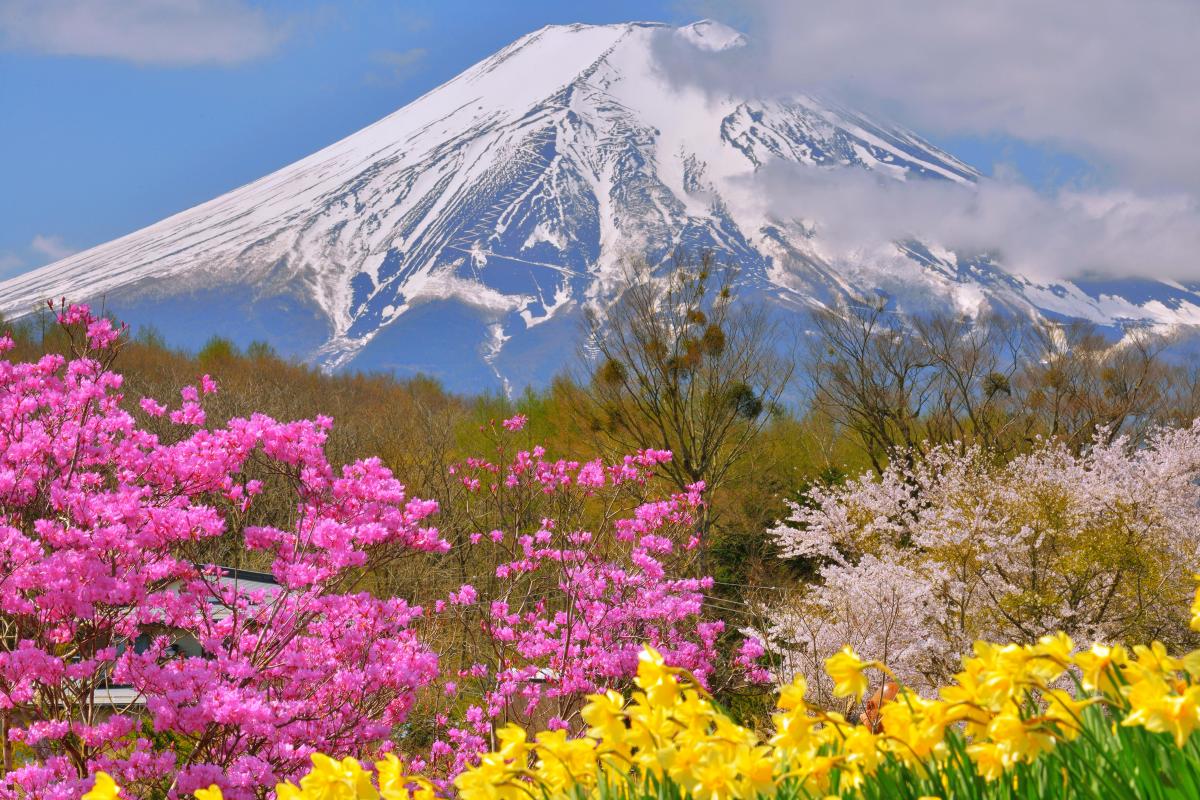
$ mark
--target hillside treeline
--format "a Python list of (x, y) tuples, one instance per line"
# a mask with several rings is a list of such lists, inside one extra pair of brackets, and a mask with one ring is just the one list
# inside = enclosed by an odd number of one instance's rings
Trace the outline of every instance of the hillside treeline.
[[(152, 430), (175, 436), (166, 422), (145, 417), (140, 397), (170, 398), (205, 373), (216, 379), (221, 391), (205, 403), (211, 424), (260, 411), (283, 421), (327, 415), (335, 420), (327, 451), (335, 465), (375, 455), (406, 482), (410, 495), (443, 499), (456, 496), (449, 467), (490, 447), (488, 432), (500, 420), (522, 413), (529, 419), (523, 435), (559, 458), (617, 456), (643, 448), (670, 449), (675, 457), (658, 471), (659, 493), (705, 482), (707, 505), (698, 523), (701, 547), (694, 570), (715, 576), (711, 611), (738, 626), (753, 623), (754, 611), (818, 572), (811, 558), (781, 558), (770, 531), (817, 487), (836, 486), (864, 472), (882, 474), (897, 457), (914, 461), (940, 445), (964, 452), (976, 444), (1000, 463), (1030, 452), (1049, 438), (1078, 454), (1096, 442), (1127, 435), (1135, 442), (1159, 424), (1187, 424), (1200, 414), (1200, 371), (1173, 352), (1171, 340), (1147, 330), (1131, 330), (1118, 342), (1087, 323), (1032, 322), (1009, 315), (974, 320), (949, 316), (904, 317), (878, 301), (847, 304), (804, 317), (804, 325), (739, 293), (737, 275), (708, 259), (678, 259), (666, 274), (631, 268), (622, 298), (603, 315), (588, 316), (583, 334), (592, 347), (549, 386), (509, 398), (490, 392), (473, 395), (449, 393), (432, 378), (353, 373), (325, 374), (256, 343), (242, 349), (217, 333), (196, 353), (173, 348), (153, 329), (128, 332), (115, 365), (124, 376), (126, 404)], [(24, 360), (68, 348), (57, 325), (29, 319), (9, 324), (16, 346), (9, 359)], [(378, 576), (376, 589), (411, 597), (429, 597), (441, 590), (423, 569)], [(212, 545), (214, 562), (255, 568), (231, 537)], [(258, 523), (287, 518), (292, 509), (257, 506)]]

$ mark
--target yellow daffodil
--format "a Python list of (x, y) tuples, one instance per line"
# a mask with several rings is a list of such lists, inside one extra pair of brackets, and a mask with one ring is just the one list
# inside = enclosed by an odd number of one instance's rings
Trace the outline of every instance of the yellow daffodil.
[(784, 685), (780, 691), (777, 706), (784, 711), (788, 711), (805, 706), (805, 698), (807, 691), (807, 682), (803, 674), (797, 674), (789, 684)]
[(285, 782), (276, 784), (276, 796), (277, 800), (304, 800), (305, 796), (301, 789), (291, 782)]
[(315, 752), (311, 757), (313, 764), (311, 771), (300, 780), (299, 786), (306, 800), (375, 800), (379, 796), (372, 783), (371, 773), (363, 769), (360, 763), (352, 757), (347, 757), (339, 761)]
[(1044, 685), (1057, 680), (1072, 663), (1071, 657), (1074, 650), (1074, 642), (1065, 634), (1060, 632), (1053, 635), (1041, 637), (1036, 645), (1029, 648), (1031, 657), (1027, 665), (1027, 674), (1036, 681)]
[(1157, 677), (1148, 677), (1131, 687), (1127, 697), (1132, 711), (1121, 724), (1125, 726), (1141, 726), (1152, 732), (1170, 734), (1174, 739), (1177, 747), (1182, 748), (1192, 733), (1200, 724), (1200, 686), (1187, 687), (1182, 693), (1174, 693), (1165, 680)]
[(967, 752), (980, 775), (989, 782), (995, 780), (1003, 775), (1008, 766), (1006, 759), (1007, 755), (1003, 748), (994, 742), (981, 742), (972, 744), (967, 747)]
[(535, 777), (544, 785), (555, 792), (574, 786), (589, 786), (594, 784), (597, 772), (596, 751), (594, 743), (591, 739), (570, 739), (565, 730), (544, 731), (537, 735), (535, 753), (537, 760), (534, 769)]
[(1183, 656), (1180, 660), (1182, 668), (1193, 680), (1200, 679), (1200, 650), (1193, 650)]
[(1018, 761), (1031, 761), (1040, 754), (1054, 747), (1054, 737), (1045, 731), (1034, 721), (1022, 719), (1014, 710), (997, 715), (988, 726), (988, 736), (1006, 752), (1011, 754), (1010, 763)]
[(907, 690), (902, 690), (895, 700), (883, 706), (880, 711), (883, 729), (889, 750), (909, 763), (920, 762), (936, 755), (944, 746), (945, 729), (949, 721), (947, 712), (948, 706), (944, 703), (923, 698)]
[(869, 688), (870, 682), (864, 671), (870, 664), (862, 660), (851, 647), (847, 646), (825, 661), (826, 672), (834, 681), (834, 687), (833, 692), (836, 697), (853, 697), (856, 702), (860, 700)]
[(436, 793), (432, 785), (426, 780), (417, 776), (407, 775), (399, 759), (393, 754), (389, 753), (381, 760), (374, 763), (378, 784), (379, 794), (383, 800), (434, 800)]
[(221, 789), (217, 785), (213, 784), (206, 788), (197, 789), (194, 793), (195, 800), (223, 800), (223, 794)]
[(727, 760), (716, 754), (710, 754), (692, 771), (694, 776), (690, 785), (686, 784), (694, 800), (731, 800), (735, 795), (738, 779), (736, 764)]
[(841, 757), (832, 755), (818, 755), (809, 759), (800, 766), (800, 771), (810, 785), (817, 786), (823, 786), (827, 785), (829, 775), (841, 762)]
[(478, 765), (467, 769), (456, 777), (454, 783), (460, 800), (528, 800), (527, 788), (514, 782), (520, 773), (497, 754), (485, 754)]
[(949, 721), (964, 723), (966, 734), (973, 737), (982, 736), (992, 716), (1000, 710), (1007, 697), (1003, 697), (1003, 702), (997, 703), (993, 691), (994, 685), (990, 686), (986, 694), (981, 680), (986, 675), (978, 670), (960, 672), (956, 677), (956, 682), (941, 689), (939, 693), (945, 707), (945, 713)]
[(740, 749), (735, 761), (736, 770), (740, 778), (743, 790), (742, 795), (748, 797), (766, 796), (773, 793), (775, 786), (775, 775), (776, 761), (771, 756), (771, 749), (763, 746)]
[(963, 661), (965, 671), (974, 673), (978, 682), (978, 696), (981, 703), (994, 710), (998, 710), (1017, 697), (1031, 678), (1027, 671), (1033, 654), (1027, 648), (1013, 644), (1001, 647), (981, 642), (975, 642), (976, 659)]
[(588, 734), (603, 741), (611, 742), (617, 739), (623, 739), (627, 729), (623, 695), (609, 689), (603, 694), (588, 695), (588, 702), (581, 711), (581, 717), (588, 726)]
[(1075, 699), (1069, 692), (1053, 689), (1042, 692), (1048, 702), (1045, 717), (1058, 725), (1059, 730), (1064, 739), (1073, 740), (1082, 729), (1082, 720), (1084, 709), (1095, 702), (1094, 698)]
[(524, 766), (531, 749), (527, 737), (525, 729), (517, 725), (510, 723), (496, 732), (496, 737), (500, 744), (497, 752), (503, 758), (511, 761), (518, 767)]
[(107, 773), (103, 771), (98, 771), (95, 776), (93, 786), (87, 793), (83, 794), (81, 800), (116, 800), (120, 794), (120, 790), (113, 778)]
[(865, 726), (857, 725), (847, 733), (841, 747), (842, 751), (847, 755), (847, 763), (852, 765), (857, 769), (867, 774), (874, 773), (880, 758), (879, 736), (873, 733)]
[(640, 653), (635, 684), (643, 690), (652, 705), (665, 707), (673, 704), (679, 689), (675, 676), (677, 670), (666, 666), (663, 656), (654, 648), (647, 646)]
[(1134, 645), (1133, 650), (1135, 659), (1131, 664), (1133, 674), (1140, 678), (1155, 677), (1163, 677), (1182, 668), (1182, 662), (1175, 658), (1171, 657), (1163, 644), (1156, 641), (1147, 646), (1143, 645)]
[[(1190, 609), (1190, 628), (1194, 631), (1200, 631), (1200, 585), (1198, 585), (1195, 591)], [(1200, 575), (1194, 575), (1194, 579), (1200, 582)]]
[(776, 732), (770, 740), (771, 745), (786, 753), (796, 754), (806, 752), (814, 746), (813, 728), (818, 724), (819, 720), (810, 716), (802, 709), (797, 709), (785, 714), (777, 714), (772, 717)]
[(1120, 695), (1121, 683), (1117, 674), (1128, 661), (1128, 655), (1122, 646), (1109, 646), (1097, 643), (1092, 645), (1089, 649), (1076, 654), (1072, 659), (1081, 672), (1081, 681), (1084, 688), (1090, 691), (1098, 691), (1107, 696), (1115, 698)]

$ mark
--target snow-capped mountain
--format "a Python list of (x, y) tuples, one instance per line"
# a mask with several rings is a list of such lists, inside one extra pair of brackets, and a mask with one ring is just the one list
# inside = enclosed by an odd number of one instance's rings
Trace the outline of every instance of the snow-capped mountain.
[(531, 33), (375, 124), (266, 177), (141, 230), (0, 284), (0, 314), (17, 317), (50, 298), (100, 301), (130, 323), (152, 323), (172, 341), (193, 346), (216, 332), (244, 343), (257, 338), (325, 366), (432, 373), (457, 390), (543, 382), (573, 356), (579, 337), (578, 310), (608, 298), (629, 256), (660, 262), (677, 248), (710, 249), (741, 266), (742, 280), (785, 308), (805, 309), (847, 293), (884, 292), (901, 309), (942, 305), (971, 313), (996, 305), (1026, 314), (1084, 317), (1106, 324), (1145, 319), (1164, 324), (1200, 324), (1200, 287), (1150, 281), (1045, 285), (927, 243), (899, 242), (885, 252), (837, 252), (802, 220), (777, 218), (754, 179), (765, 164), (782, 161), (819, 169), (860, 169), (898, 180), (976, 181), (975, 170), (914, 135), (807, 95), (762, 99), (708, 94), (670, 82), (656, 63), (656, 37), (678, 37), (672, 45), (717, 50), (743, 45), (740, 33), (705, 20), (679, 29), (651, 23), (553, 26)]

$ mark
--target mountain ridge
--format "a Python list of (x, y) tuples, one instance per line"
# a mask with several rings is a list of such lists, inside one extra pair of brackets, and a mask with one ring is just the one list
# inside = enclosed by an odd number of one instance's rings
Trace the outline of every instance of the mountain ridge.
[(929, 242), (900, 242), (881, 252), (838, 252), (802, 219), (779, 219), (761, 195), (760, 171), (779, 163), (824, 170), (860, 169), (885, 180), (978, 181), (978, 172), (915, 134), (812, 96), (716, 97), (668, 81), (655, 61), (656, 36), (706, 52), (743, 46), (744, 35), (706, 19), (680, 29), (657, 23), (550, 26), (531, 32), (380, 120), (280, 170), (130, 234), (0, 284), (0, 313), (17, 317), (46, 298), (103, 299), (129, 321), (155, 324), (173, 342), (235, 331), (234, 339), (262, 339), (328, 369), (355, 368), (434, 373), (454, 389), (543, 383), (573, 355), (579, 309), (609, 300), (628, 257), (661, 264), (677, 249), (708, 250), (739, 266), (748, 289), (787, 310), (801, 311), (846, 297), (879, 291), (902, 312), (944, 307), (972, 315), (991, 307), (1032, 317), (1082, 317), (1113, 327), (1137, 320), (1165, 326), (1200, 324), (1199, 287), (1150, 281), (1115, 288), (1102, 282), (1040, 282), (1007, 271), (984, 256), (952, 253)]

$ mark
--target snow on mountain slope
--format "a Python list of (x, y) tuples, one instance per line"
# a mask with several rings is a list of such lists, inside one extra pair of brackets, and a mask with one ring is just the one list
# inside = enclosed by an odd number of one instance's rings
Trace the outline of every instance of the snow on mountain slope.
[(802, 219), (776, 219), (754, 179), (764, 165), (778, 160), (825, 169), (863, 169), (897, 180), (976, 181), (973, 169), (913, 135), (811, 97), (717, 97), (671, 85), (654, 62), (654, 37), (673, 36), (704, 51), (739, 47), (745, 37), (718, 23), (705, 21), (677, 29), (652, 23), (552, 26), (529, 34), (382, 120), (294, 164), (155, 225), (0, 284), (0, 313), (16, 317), (50, 297), (100, 299), (126, 320), (153, 323), (174, 341), (192, 345), (216, 331), (244, 342), (258, 337), (329, 368), (354, 367), (430, 372), (459, 389), (542, 382), (571, 357), (578, 337), (577, 309), (610, 296), (624, 259), (639, 255), (656, 264), (677, 248), (708, 249), (740, 264), (744, 281), (783, 307), (806, 308), (848, 293), (884, 291), (900, 309), (1005, 307), (1019, 313), (1084, 317), (1105, 324), (1144, 319), (1165, 324), (1200, 324), (1200, 288), (1171, 284), (1039, 284), (989, 263), (911, 241), (878, 252), (840, 251), (815, 235)]

